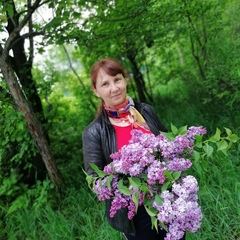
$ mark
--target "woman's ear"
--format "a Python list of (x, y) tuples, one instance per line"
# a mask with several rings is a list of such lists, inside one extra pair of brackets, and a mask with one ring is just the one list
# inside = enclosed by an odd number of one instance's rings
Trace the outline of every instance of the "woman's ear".
[(94, 87), (93, 90), (94, 94), (98, 97), (100, 97), (99, 94), (98, 94), (96, 89)]

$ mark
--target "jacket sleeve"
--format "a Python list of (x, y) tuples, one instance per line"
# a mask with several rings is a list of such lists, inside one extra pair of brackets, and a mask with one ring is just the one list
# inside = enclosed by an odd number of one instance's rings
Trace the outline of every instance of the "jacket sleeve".
[(83, 149), (84, 167), (87, 174), (95, 175), (96, 177), (96, 174), (89, 164), (91, 163), (97, 165), (99, 169), (103, 170), (104, 166), (106, 165), (105, 162), (102, 151), (101, 140), (100, 132), (99, 134), (96, 130), (95, 132), (91, 127), (89, 127), (84, 130), (82, 135)]
[(161, 121), (155, 111), (151, 105), (147, 104), (146, 103), (142, 110), (142, 114), (150, 128), (152, 132), (156, 135), (157, 135), (161, 132), (167, 132), (167, 130), (166, 128)]
[(153, 118), (154, 118), (157, 125), (159, 131), (163, 132), (167, 132), (168, 131), (158, 116), (152, 106), (150, 106), (153, 116)]

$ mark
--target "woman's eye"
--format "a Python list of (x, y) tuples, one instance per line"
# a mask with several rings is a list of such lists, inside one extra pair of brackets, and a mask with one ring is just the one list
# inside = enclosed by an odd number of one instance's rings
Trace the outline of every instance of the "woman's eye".
[(102, 83), (102, 85), (103, 87), (108, 85), (107, 84), (106, 82), (104, 83)]

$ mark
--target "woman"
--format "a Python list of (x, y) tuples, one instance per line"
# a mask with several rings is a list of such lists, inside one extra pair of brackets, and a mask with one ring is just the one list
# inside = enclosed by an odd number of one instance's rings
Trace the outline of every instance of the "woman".
[[(133, 101), (127, 94), (127, 86), (124, 69), (116, 60), (106, 58), (95, 63), (91, 69), (91, 74), (92, 88), (96, 96), (100, 98), (102, 103), (100, 110), (96, 119), (86, 127), (83, 133), (83, 151), (85, 170), (88, 174), (94, 174), (94, 170), (90, 167), (89, 163), (95, 164), (102, 170), (105, 166), (111, 162), (110, 154), (119, 150), (124, 145), (128, 144), (131, 137), (130, 131), (135, 128), (141, 129), (144, 132), (151, 132), (156, 135), (166, 130), (150, 105), (143, 103)], [(152, 229), (151, 219), (146, 212), (144, 206), (139, 207), (137, 214), (132, 220), (128, 220), (127, 213), (127, 208), (119, 210), (112, 219), (109, 215), (111, 205), (111, 201), (106, 201), (106, 216), (109, 224), (115, 229), (123, 233), (127, 240), (156, 240), (164, 239), (166, 233), (163, 229), (158, 231)]]

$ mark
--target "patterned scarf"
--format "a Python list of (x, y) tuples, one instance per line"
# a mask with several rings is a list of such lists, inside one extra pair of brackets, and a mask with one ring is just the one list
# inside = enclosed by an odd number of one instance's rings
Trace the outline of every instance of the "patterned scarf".
[(115, 107), (111, 107), (104, 104), (104, 107), (108, 116), (112, 118), (121, 120), (122, 119), (127, 119), (136, 129), (139, 125), (140, 126), (148, 130), (150, 129), (142, 116), (134, 106), (134, 103), (131, 97), (128, 96), (125, 101), (121, 104)]

